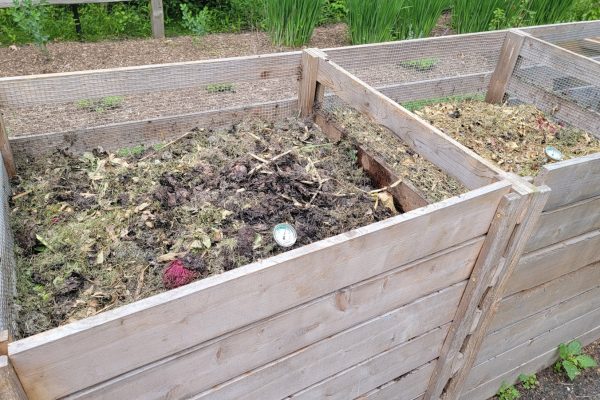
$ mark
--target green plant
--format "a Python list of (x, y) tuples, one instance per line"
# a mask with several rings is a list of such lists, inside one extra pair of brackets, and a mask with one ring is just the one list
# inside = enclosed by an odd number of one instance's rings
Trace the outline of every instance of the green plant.
[(191, 11), (187, 3), (181, 3), (180, 7), (182, 14), (182, 25), (188, 30), (192, 33), (197, 36), (202, 36), (207, 33), (207, 29), (209, 16), (209, 11), (208, 7), (205, 7), (201, 10), (195, 14)]
[(572, 7), (569, 9), (567, 20), (573, 20), (577, 21), (582, 20), (589, 20), (600, 19), (600, 0), (577, 0), (572, 3)]
[(395, 38), (400, 39), (420, 38), (429, 36), (431, 32), (436, 25), (443, 11), (449, 6), (449, 0), (431, 0), (427, 1), (417, 0), (404, 0), (402, 9), (399, 18), (395, 24), (394, 33)]
[(108, 96), (97, 100), (85, 99), (79, 100), (75, 103), (76, 107), (80, 109), (84, 109), (90, 111), (94, 111), (100, 113), (105, 111), (114, 109), (119, 108), (122, 104), (125, 99), (121, 96)]
[(119, 149), (116, 153), (117, 156), (122, 158), (131, 156), (135, 156), (143, 154), (146, 148), (142, 145), (138, 145), (136, 146)]
[(31, 36), (35, 44), (44, 54), (47, 58), (49, 55), (47, 48), (47, 44), (49, 40), (49, 36), (44, 31), (42, 23), (45, 17), (45, 6), (47, 3), (43, 0), (34, 4), (32, 0), (13, 0), (13, 4), (15, 8), (12, 15), (14, 21), (20, 28)]
[(490, 22), (489, 29), (494, 30), (528, 25), (535, 13), (529, 9), (529, 0), (519, 0), (513, 4), (506, 10), (498, 8), (494, 11), (492, 20)]
[(549, 24), (567, 21), (569, 17), (569, 15), (574, 3), (573, 1), (557, 0), (527, 0), (527, 7), (531, 15), (527, 23), (533, 25)]
[(424, 58), (420, 59), (410, 60), (400, 62), (400, 66), (408, 69), (412, 69), (420, 72), (424, 72), (432, 70), (438, 63), (438, 59), (432, 58)]
[(265, 0), (265, 25), (271, 36), (272, 41), (275, 45), (298, 46), (308, 43), (319, 20), (319, 15), (322, 5), (322, 0)]
[(233, 83), (219, 83), (215, 84), (210, 84), (206, 86), (206, 88), (207, 92), (212, 93), (231, 92), (235, 93), (235, 91)]
[(347, 0), (348, 15), (347, 16), (347, 22), (349, 26), (351, 40), (353, 44), (358, 44), (388, 41), (393, 40), (393, 29), (402, 9), (403, 0), (383, 0), (372, 2), (361, 0)]
[(321, 16), (319, 21), (319, 25), (335, 23), (341, 22), (345, 20), (348, 11), (345, 0), (324, 0), (323, 7), (321, 12)]
[(520, 396), (520, 392), (512, 385), (510, 385), (505, 382), (503, 382), (498, 391), (496, 394), (499, 400), (514, 400), (519, 398)]
[(535, 389), (539, 384), (536, 374), (532, 374), (528, 375), (524, 374), (520, 374), (518, 378), (521, 383), (522, 387), (528, 390)]
[(564, 371), (572, 382), (583, 370), (597, 366), (596, 361), (588, 355), (582, 353), (582, 344), (576, 340), (570, 342), (567, 344), (561, 343), (558, 348), (559, 354), (559, 358), (554, 367), (555, 371), (560, 372)]
[(460, 33), (478, 32), (487, 30), (495, 16), (498, 17), (499, 12), (495, 10), (503, 10), (502, 13), (504, 13), (511, 8), (512, 0), (454, 0), (452, 19), (452, 23), (456, 31)]

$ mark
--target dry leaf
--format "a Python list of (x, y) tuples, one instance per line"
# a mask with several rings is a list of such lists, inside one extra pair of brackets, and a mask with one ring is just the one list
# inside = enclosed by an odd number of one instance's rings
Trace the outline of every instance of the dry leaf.
[(387, 208), (394, 213), (398, 212), (395, 207), (394, 202), (393, 196), (388, 192), (381, 192), (377, 194), (379, 200), (383, 206)]
[(168, 253), (160, 256), (156, 259), (160, 262), (167, 262), (172, 261), (176, 259), (185, 255), (187, 253), (183, 252), (173, 253), (175, 252), (171, 253)]

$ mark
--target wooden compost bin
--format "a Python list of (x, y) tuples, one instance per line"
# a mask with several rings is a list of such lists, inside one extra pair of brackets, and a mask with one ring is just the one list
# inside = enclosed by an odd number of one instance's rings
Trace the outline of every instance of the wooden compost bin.
[[(497, 43), (498, 54), (508, 32), (497, 32), (336, 49), (324, 53), (317, 50), (214, 61), (29, 77), (0, 79), (0, 107), (32, 106), (75, 101), (93, 95), (102, 96), (236, 80), (242, 70), (256, 81), (282, 76), (301, 80), (297, 98), (73, 130), (12, 138), (11, 145), (16, 154), (36, 155), (60, 147), (80, 152), (99, 145), (111, 150), (138, 143), (154, 143), (172, 139), (195, 127), (220, 126), (250, 115), (277, 118), (299, 111), (308, 116), (323, 98), (325, 88), (362, 113), (391, 130), (418, 153), (469, 188), (468, 193), (430, 205), (410, 207), (410, 195), (404, 201), (409, 212), (325, 240), (9, 344), (7, 356), (0, 357), (0, 394), (19, 399), (87, 398), (136, 399), (168, 398), (223, 399), (338, 398), (405, 399), (458, 398), (477, 357), (486, 350), (487, 334), (497, 308), (526, 259), (536, 254), (528, 237), (545, 219), (557, 206), (543, 183), (560, 188), (556, 178), (530, 183), (505, 172), (442, 133), (345, 69), (342, 61), (366, 51), (383, 59), (406, 48), (461, 53), (460, 44)], [(383, 85), (392, 97), (410, 96), (414, 100), (485, 91), (495, 69), (483, 70), (463, 75)], [(597, 183), (597, 160), (578, 169), (564, 167), (571, 173)], [(190, 80), (168, 79), (183, 74)], [(332, 128), (321, 118), (323, 131)], [(583, 197), (573, 197), (570, 202), (585, 201)], [(528, 358), (538, 357), (534, 348)], [(523, 250), (531, 252), (521, 260)]]

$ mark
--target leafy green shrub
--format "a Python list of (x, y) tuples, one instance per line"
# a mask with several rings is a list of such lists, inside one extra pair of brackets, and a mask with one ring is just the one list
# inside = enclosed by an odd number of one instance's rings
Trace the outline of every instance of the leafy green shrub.
[(510, 385), (505, 382), (503, 382), (496, 395), (497, 396), (499, 400), (514, 400), (519, 398), (520, 396), (520, 392), (512, 385)]
[(150, 35), (151, 31), (151, 25), (149, 15), (149, 4), (130, 3), (132, 4), (116, 3), (109, 8), (107, 4), (85, 4), (79, 6), (80, 17), (83, 34), (84, 39), (92, 41), (108, 38), (131, 37), (141, 37)]
[(194, 14), (186, 3), (181, 3), (180, 7), (182, 14), (182, 25), (192, 33), (197, 36), (202, 36), (207, 33), (208, 20), (209, 16), (209, 11), (208, 7), (204, 7), (203, 9), (198, 12)]
[(492, 21), (497, 15), (499, 10), (505, 13), (510, 7), (510, 0), (454, 0), (454, 4), (452, 18), (452, 23), (456, 31), (460, 33), (478, 32), (487, 30), (490, 26)]
[(319, 25), (329, 24), (333, 23), (337, 23), (345, 21), (348, 10), (346, 6), (345, 0), (327, 0), (324, 1), (320, 19), (319, 21)]
[(381, 42), (393, 40), (393, 29), (402, 9), (403, 0), (382, 0), (374, 2), (359, 0), (347, 0), (348, 13), (347, 18), (352, 43), (357, 44)]
[(509, 28), (527, 25), (535, 13), (528, 9), (529, 0), (520, 0), (511, 4), (507, 5), (507, 10), (498, 8), (494, 11), (492, 20), (490, 21), (489, 30)]
[(532, 374), (528, 375), (524, 374), (520, 374), (518, 378), (521, 383), (521, 384), (525, 389), (530, 390), (535, 389), (539, 384), (536, 374)]
[(573, 4), (569, 11), (568, 20), (572, 20), (579, 21), (600, 19), (600, 0), (575, 0)]
[(296, 47), (308, 43), (317, 24), (322, 5), (322, 0), (265, 0), (265, 25), (271, 36), (272, 41), (276, 45), (283, 45)]
[(402, 9), (400, 13), (400, 17), (397, 21), (395, 27), (395, 37), (398, 39), (406, 39), (426, 37), (429, 36), (444, 10), (449, 4), (449, 0), (431, 0), (427, 1), (417, 0), (404, 0)]
[(565, 372), (571, 381), (575, 379), (583, 370), (597, 366), (596, 361), (591, 357), (582, 353), (582, 344), (578, 341), (572, 341), (567, 344), (561, 343), (558, 348), (559, 352), (559, 358), (554, 367), (555, 371), (560, 372)]
[(36, 46), (48, 57), (47, 43), (49, 42), (49, 36), (44, 32), (42, 23), (45, 17), (45, 8), (46, 2), (42, 1), (35, 4), (30, 0), (13, 0), (14, 9), (12, 15), (15, 23), (25, 32), (31, 35)]

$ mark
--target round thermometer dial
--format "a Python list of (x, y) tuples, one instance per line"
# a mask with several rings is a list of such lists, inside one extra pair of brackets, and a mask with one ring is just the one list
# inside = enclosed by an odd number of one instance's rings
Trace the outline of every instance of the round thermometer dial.
[(294, 245), (297, 239), (297, 234), (295, 228), (291, 225), (286, 223), (282, 223), (275, 226), (273, 230), (273, 236), (276, 243), (283, 247), (290, 247)]
[(545, 150), (546, 155), (551, 159), (555, 161), (561, 161), (563, 158), (563, 154), (556, 148), (552, 146), (547, 146)]

